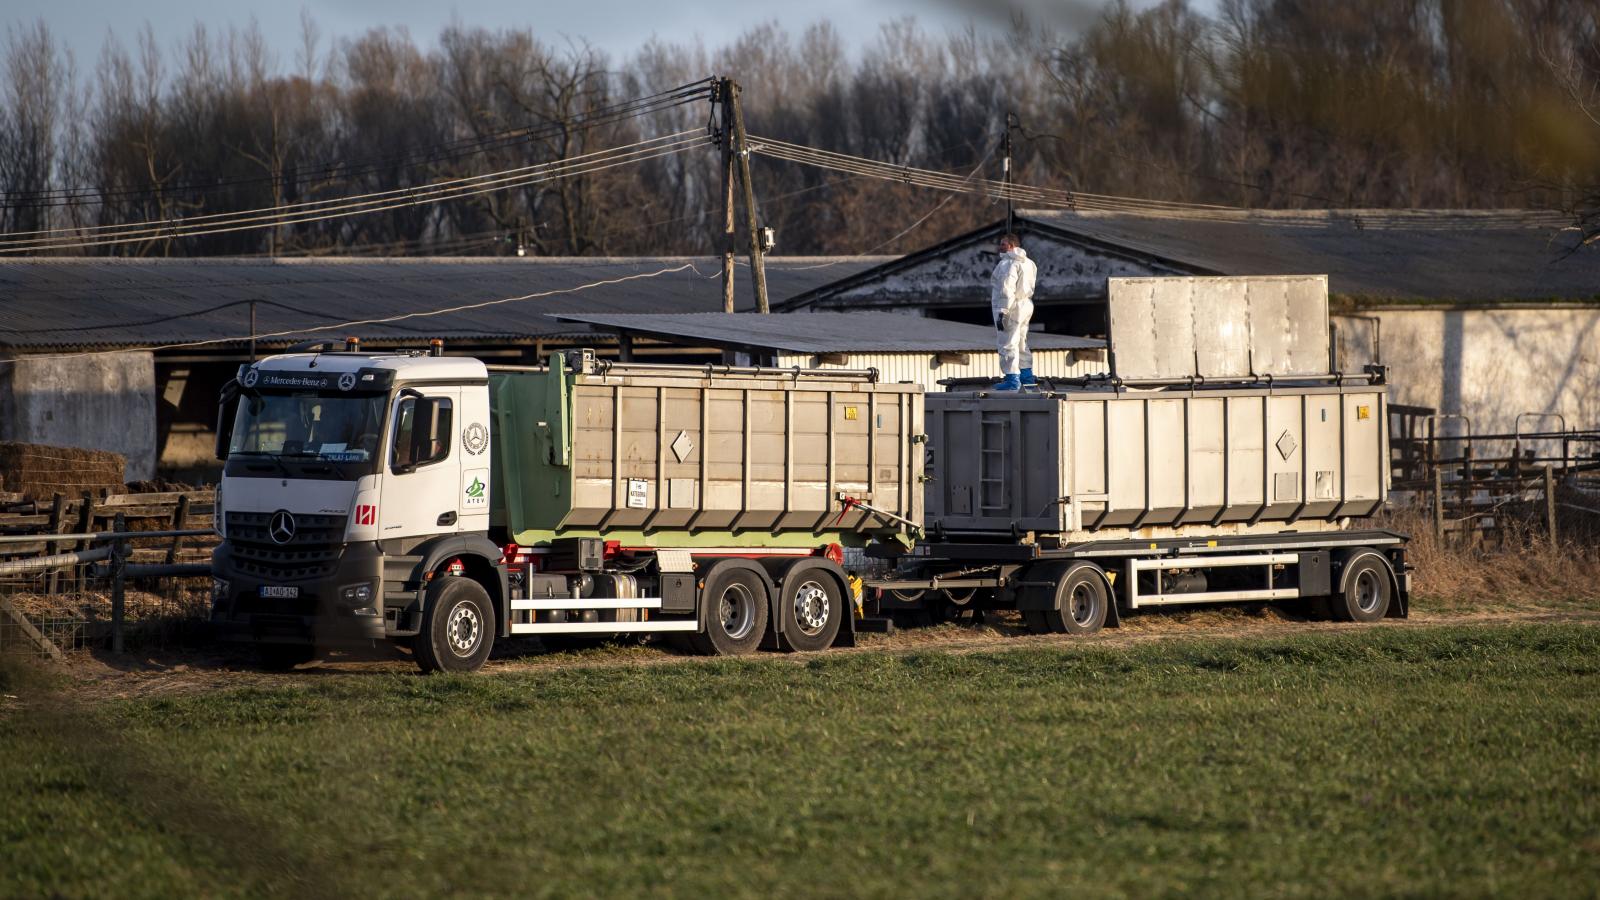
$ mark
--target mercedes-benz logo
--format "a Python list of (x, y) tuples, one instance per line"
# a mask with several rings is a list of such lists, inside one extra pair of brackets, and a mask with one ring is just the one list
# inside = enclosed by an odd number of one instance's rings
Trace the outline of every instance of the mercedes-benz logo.
[(347, 372), (340, 375), (337, 382), (338, 386), (341, 391), (347, 391), (351, 390), (356, 386), (357, 380), (357, 375), (351, 372)]
[(294, 538), (296, 530), (296, 523), (294, 517), (287, 510), (278, 510), (271, 518), (269, 524), (269, 535), (274, 542), (280, 544), (286, 544)]
[(258, 370), (252, 367), (244, 375), (242, 379), (243, 386), (247, 388), (253, 388), (256, 384), (259, 378), (259, 374)]

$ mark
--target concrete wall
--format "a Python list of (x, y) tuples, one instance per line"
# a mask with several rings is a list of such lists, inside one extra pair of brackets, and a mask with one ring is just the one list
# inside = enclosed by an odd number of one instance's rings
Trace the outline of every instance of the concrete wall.
[(0, 363), (0, 439), (112, 451), (126, 456), (126, 477), (130, 480), (148, 479), (155, 475), (157, 430), (154, 361), (151, 352), (121, 352), (62, 358), (15, 357), (11, 362)]
[[(1379, 321), (1352, 315), (1333, 316), (1338, 365), (1342, 371), (1359, 371), (1363, 364), (1374, 361), (1374, 331), (1381, 336), (1381, 362), (1390, 367), (1390, 402), (1432, 407), (1443, 413), (1465, 413), (1475, 434), (1512, 433), (1520, 412), (1560, 413), (1569, 427), (1600, 428), (1600, 308), (1544, 308), (1416, 309), (1380, 309), (1365, 314)], [(1557, 421), (1527, 422), (1524, 430), (1556, 428)]]

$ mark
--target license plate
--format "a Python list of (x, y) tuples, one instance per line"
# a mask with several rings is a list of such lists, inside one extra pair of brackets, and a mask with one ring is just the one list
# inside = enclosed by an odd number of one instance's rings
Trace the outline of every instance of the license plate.
[(259, 597), (270, 599), (294, 599), (299, 597), (299, 588), (295, 586), (286, 586), (264, 585), (259, 587)]

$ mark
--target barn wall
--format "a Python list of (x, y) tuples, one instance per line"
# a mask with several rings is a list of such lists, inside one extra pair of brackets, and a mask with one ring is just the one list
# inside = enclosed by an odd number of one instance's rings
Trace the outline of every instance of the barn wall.
[[(1530, 308), (1433, 309), (1380, 309), (1366, 314), (1378, 318), (1382, 360), (1389, 368), (1391, 402), (1432, 407), (1442, 412), (1468, 415), (1474, 434), (1513, 433), (1518, 413), (1560, 413), (1571, 427), (1600, 428), (1600, 308)], [(1354, 372), (1374, 359), (1374, 323), (1365, 317), (1333, 316), (1340, 370)], [(1552, 419), (1531, 426), (1552, 428), (1559, 423)]]
[(126, 477), (130, 480), (148, 479), (155, 475), (157, 427), (154, 364), (151, 352), (132, 351), (59, 358), (18, 357), (0, 366), (0, 440), (4, 440), (111, 451), (126, 457)]

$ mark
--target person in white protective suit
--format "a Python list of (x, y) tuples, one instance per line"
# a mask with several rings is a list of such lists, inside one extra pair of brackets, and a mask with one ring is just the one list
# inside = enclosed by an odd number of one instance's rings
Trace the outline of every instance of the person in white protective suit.
[(1035, 287), (1037, 267), (1020, 246), (1016, 234), (1006, 233), (999, 240), (1000, 258), (991, 276), (991, 308), (997, 332), (998, 354), (1003, 376), (993, 389), (999, 391), (1014, 391), (1036, 384), (1031, 353), (1027, 347), (1027, 333), (1033, 310), (1032, 299)]

